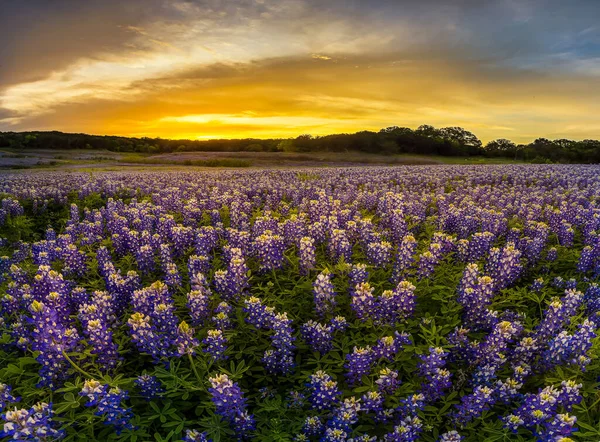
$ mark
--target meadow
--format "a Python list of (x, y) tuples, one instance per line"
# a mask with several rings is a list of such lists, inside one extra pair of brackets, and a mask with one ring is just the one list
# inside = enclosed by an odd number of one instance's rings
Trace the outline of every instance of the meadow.
[(2, 440), (35, 441), (323, 441), (327, 442), (600, 441), (600, 235), (600, 165), (453, 165), (207, 170), (161, 169), (82, 172), (35, 170), (0, 174), (0, 403)]

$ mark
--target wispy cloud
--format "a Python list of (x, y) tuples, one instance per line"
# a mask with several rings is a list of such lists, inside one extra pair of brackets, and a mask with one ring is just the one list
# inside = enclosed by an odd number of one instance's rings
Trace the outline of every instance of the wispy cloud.
[[(333, 0), (326, 3), (315, 0), (201, 0), (91, 1), (57, 0), (51, 7), (41, 0), (32, 0), (25, 5), (11, 4), (0, 19), (0, 54), (0, 129), (55, 129), (158, 136), (255, 135), (292, 136), (302, 132), (322, 133), (379, 128), (388, 124), (415, 126), (422, 123), (466, 126), (485, 139), (509, 134), (520, 142), (528, 137), (563, 134), (600, 137), (597, 125), (587, 124), (589, 135), (582, 128), (599, 110), (600, 33), (594, 19), (600, 12), (600, 4), (583, 0), (567, 3), (556, 0), (505, 0), (497, 2), (422, 0), (397, 3), (384, 0), (369, 2)], [(93, 23), (82, 18), (93, 15)]]

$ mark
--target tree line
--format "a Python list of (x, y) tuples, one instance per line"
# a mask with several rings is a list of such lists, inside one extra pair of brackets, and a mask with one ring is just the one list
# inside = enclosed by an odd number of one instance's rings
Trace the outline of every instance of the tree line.
[(0, 132), (0, 148), (27, 149), (101, 149), (118, 152), (162, 153), (187, 151), (256, 152), (335, 152), (354, 151), (383, 154), (398, 154), (402, 153), (449, 156), (476, 156), (503, 157), (532, 162), (600, 163), (600, 140), (577, 141), (565, 139), (550, 140), (545, 138), (539, 138), (528, 144), (517, 144), (507, 139), (493, 140), (484, 145), (473, 133), (460, 127), (436, 128), (430, 125), (421, 125), (416, 130), (395, 126), (384, 128), (377, 132), (363, 131), (352, 134), (336, 134), (321, 136), (301, 135), (295, 138), (283, 139), (232, 139), (190, 140), (154, 138), (142, 138), (66, 133), (56, 131)]

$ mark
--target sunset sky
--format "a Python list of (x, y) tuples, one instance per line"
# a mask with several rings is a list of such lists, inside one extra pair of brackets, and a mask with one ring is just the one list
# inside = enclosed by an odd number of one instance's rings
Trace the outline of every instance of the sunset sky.
[(412, 0), (290, 0), (192, 1), (170, 0), (0, 0), (0, 131), (44, 130), (177, 138), (291, 137), (306, 133), (316, 135), (373, 130), (392, 125), (415, 127), (424, 124), (465, 127), (486, 141), (497, 137), (526, 143), (538, 137), (582, 139), (600, 137), (600, 0)]

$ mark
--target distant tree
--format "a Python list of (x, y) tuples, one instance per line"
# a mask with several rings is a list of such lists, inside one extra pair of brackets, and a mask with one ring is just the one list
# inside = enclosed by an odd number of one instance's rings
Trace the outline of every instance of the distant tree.
[(488, 142), (485, 146), (485, 150), (489, 152), (495, 152), (497, 151), (502, 152), (507, 151), (511, 151), (517, 148), (516, 144), (510, 140), (506, 139), (498, 139)]
[(265, 150), (263, 146), (261, 144), (257, 143), (254, 143), (250, 144), (244, 149), (245, 151), (254, 152), (260, 152)]
[(439, 130), (440, 136), (445, 139), (455, 142), (462, 146), (473, 147), (478, 149), (482, 147), (481, 141), (471, 132), (464, 129), (460, 127), (446, 127)]
[(427, 137), (431, 138), (440, 136), (440, 134), (438, 130), (434, 127), (430, 125), (420, 125), (415, 132), (418, 135)]
[(290, 139), (285, 139), (287, 140), (282, 140), (277, 146), (278, 151), (289, 152), (296, 152), (297, 150), (294, 140)]

